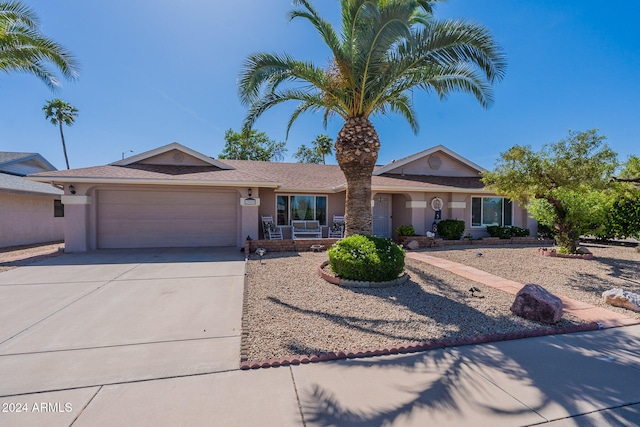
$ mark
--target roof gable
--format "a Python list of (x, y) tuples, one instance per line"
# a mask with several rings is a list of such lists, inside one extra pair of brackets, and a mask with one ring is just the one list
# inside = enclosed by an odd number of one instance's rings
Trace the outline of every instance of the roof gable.
[(441, 144), (423, 151), (396, 161), (379, 168), (374, 171), (373, 175), (378, 176), (383, 174), (447, 176), (462, 177), (478, 177), (485, 169), (480, 166), (461, 156)]
[(130, 166), (136, 164), (141, 164), (161, 166), (214, 166), (223, 170), (235, 169), (228, 165), (175, 142), (113, 163), (110, 164), (114, 166)]
[(15, 175), (24, 176), (28, 174), (49, 171), (56, 171), (57, 169), (41, 155), (37, 153), (9, 152), (0, 152), (0, 172), (10, 173)]

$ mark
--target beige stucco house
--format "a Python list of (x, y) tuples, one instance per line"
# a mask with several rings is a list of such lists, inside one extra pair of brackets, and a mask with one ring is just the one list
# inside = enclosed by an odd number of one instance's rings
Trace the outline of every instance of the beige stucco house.
[[(220, 246), (243, 247), (245, 239), (262, 239), (261, 216), (269, 215), (283, 228), (285, 238), (290, 237), (290, 224), (293, 219), (319, 220), (326, 236), (334, 215), (344, 215), (345, 179), (338, 166), (309, 164), (228, 160), (217, 160), (176, 143), (168, 145), (104, 166), (30, 174), (30, 180), (64, 186), (62, 201), (65, 207), (65, 245), (67, 251), (82, 251), (105, 248), (171, 247), (180, 246)], [(439, 207), (441, 219), (460, 219), (466, 222), (467, 232), (477, 237), (486, 235), (486, 224), (514, 225), (529, 228), (536, 233), (536, 224), (523, 208), (485, 190), (480, 179), (481, 167), (441, 145), (376, 168), (372, 178), (373, 234), (385, 237), (394, 237), (394, 230), (401, 225), (413, 225), (419, 235), (431, 230)]]
[(40, 172), (57, 171), (41, 154), (33, 153), (10, 152), (0, 152), (0, 248), (5, 247), (59, 241), (64, 239), (64, 210), (61, 201), (62, 190), (45, 183), (35, 182), (25, 179), (25, 175)]

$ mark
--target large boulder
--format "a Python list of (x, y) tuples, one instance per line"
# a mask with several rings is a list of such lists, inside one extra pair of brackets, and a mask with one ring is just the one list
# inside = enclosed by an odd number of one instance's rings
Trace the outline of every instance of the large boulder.
[(532, 284), (526, 284), (516, 295), (515, 300), (510, 309), (515, 314), (529, 320), (538, 321), (550, 324), (554, 324), (560, 321), (563, 313), (562, 306), (562, 301), (557, 297), (550, 293), (540, 285)]
[(640, 295), (626, 291), (620, 288), (616, 288), (603, 292), (602, 296), (605, 302), (611, 305), (621, 307), (638, 312), (640, 312)]
[(419, 249), (419, 244), (416, 240), (412, 240), (405, 244), (406, 249), (415, 250)]

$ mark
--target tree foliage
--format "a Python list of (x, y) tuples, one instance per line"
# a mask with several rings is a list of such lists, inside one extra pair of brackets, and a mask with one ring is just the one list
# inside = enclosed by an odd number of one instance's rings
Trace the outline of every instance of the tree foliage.
[(65, 140), (62, 125), (64, 124), (70, 126), (74, 124), (78, 114), (78, 109), (72, 105), (58, 98), (56, 98), (47, 102), (43, 108), (46, 118), (54, 125), (58, 125), (62, 143), (65, 160), (67, 169), (69, 169), (69, 164)]
[(609, 208), (606, 213), (602, 228), (597, 236), (608, 240), (614, 238), (622, 239), (631, 237), (640, 238), (640, 157), (631, 155), (611, 185), (612, 201)]
[(259, 132), (254, 129), (244, 128), (240, 133), (236, 132), (230, 129), (225, 132), (225, 146), (222, 153), (218, 157), (222, 159), (269, 161), (274, 160), (279, 161), (283, 159), (286, 152), (285, 142), (277, 142), (271, 139), (263, 132)]
[(347, 180), (347, 190), (345, 212), (346, 234), (371, 234), (371, 177), (380, 146), (377, 134), (369, 118), (394, 112), (406, 119), (414, 131), (418, 132), (418, 122), (412, 96), (414, 89), (421, 89), (444, 98), (452, 92), (471, 93), (485, 108), (493, 103), (492, 85), (503, 77), (506, 66), (505, 56), (487, 29), (480, 25), (461, 20), (438, 20), (433, 17), (433, 0), (341, 0), (342, 26), (340, 32), (319, 15), (310, 0), (293, 0), (294, 8), (289, 15), (290, 19), (303, 19), (314, 27), (330, 52), (329, 63), (319, 65), (294, 58), (287, 54), (254, 53), (245, 60), (240, 76), (239, 92), (241, 100), (248, 108), (245, 125), (250, 126), (268, 109), (288, 101), (299, 103), (288, 121), (288, 131), (296, 119), (305, 112), (321, 112), (325, 126), (330, 117), (339, 117), (346, 122), (336, 139), (335, 149), (337, 161)]
[(332, 154), (333, 141), (329, 136), (322, 134), (317, 136), (315, 140), (312, 142), (312, 146), (308, 147), (304, 144), (302, 144), (294, 155), (298, 162), (303, 163), (326, 164), (326, 156)]
[(605, 192), (611, 177), (617, 165), (617, 155), (606, 145), (604, 136), (599, 136), (596, 129), (583, 132), (570, 132), (568, 137), (555, 143), (546, 145), (538, 152), (534, 152), (530, 146), (515, 146), (502, 154), (494, 170), (483, 173), (483, 182), (491, 190), (524, 204), (529, 203), (528, 210), (536, 220), (554, 228), (562, 252), (575, 253), (575, 241), (581, 234), (594, 231), (602, 222), (611, 199)]
[(640, 184), (640, 156), (630, 156), (627, 161), (624, 167), (621, 171), (618, 177), (614, 177), (613, 180), (619, 182), (626, 182), (635, 183), (636, 185)]
[(635, 194), (625, 194), (616, 199), (606, 213), (602, 228), (597, 235), (606, 239), (615, 238), (621, 239), (630, 238), (640, 238), (640, 191)]
[(75, 79), (78, 74), (78, 65), (69, 51), (61, 45), (42, 34), (38, 18), (33, 10), (25, 5), (20, 1), (2, 1), (0, 5), (0, 70), (6, 73), (13, 72), (26, 72), (34, 75), (46, 84), (49, 88), (54, 89), (59, 86), (60, 82), (50, 67), (52, 65), (60, 71), (66, 79)]

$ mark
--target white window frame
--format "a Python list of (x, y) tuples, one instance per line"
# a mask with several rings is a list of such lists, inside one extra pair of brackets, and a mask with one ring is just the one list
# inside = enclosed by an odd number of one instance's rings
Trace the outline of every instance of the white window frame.
[[(510, 199), (506, 197), (496, 196), (477, 195), (471, 196), (470, 219), (470, 228), (478, 229), (485, 228), (488, 226), (497, 225), (495, 224), (486, 224), (482, 223), (484, 216), (484, 204), (482, 199), (487, 198), (499, 198), (503, 200), (502, 209), (501, 224), (497, 224), (500, 226), (504, 226), (505, 209), (505, 205), (504, 200), (511, 200), (511, 223), (507, 226), (513, 226), (514, 213), (515, 207), (515, 203)], [(473, 199), (477, 198), (481, 199), (480, 211), (481, 225), (474, 225), (473, 222)]]
[[(328, 211), (329, 213), (329, 196), (326, 194), (307, 194), (275, 193), (275, 213), (274, 217), (276, 222), (276, 225), (281, 226), (290, 226), (292, 221), (291, 216), (291, 197), (313, 197), (314, 218), (317, 218), (316, 209), (317, 204), (316, 199), (318, 197), (323, 197), (326, 199), (325, 208), (325, 224), (319, 224), (322, 226), (328, 226), (329, 224)], [(278, 224), (278, 197), (287, 197), (288, 199), (287, 209), (288, 209), (287, 215), (288, 219), (288, 224)]]

